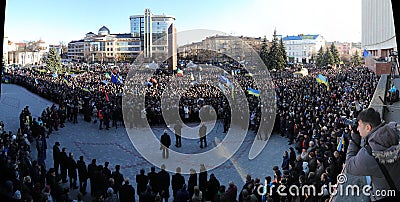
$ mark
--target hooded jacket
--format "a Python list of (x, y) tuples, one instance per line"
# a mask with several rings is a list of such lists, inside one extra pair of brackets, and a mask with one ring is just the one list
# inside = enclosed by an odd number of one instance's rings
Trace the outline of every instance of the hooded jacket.
[(372, 188), (370, 197), (372, 201), (376, 201), (385, 197), (375, 195), (375, 193), (379, 193), (383, 190), (387, 191), (391, 189), (375, 158), (382, 164), (385, 166), (396, 186), (397, 190), (400, 190), (400, 137), (400, 131), (396, 128), (397, 124), (392, 122), (373, 129), (366, 137), (366, 142), (368, 142), (372, 150), (372, 155), (370, 155), (365, 147), (360, 148), (356, 145), (361, 142), (356, 140), (357, 144), (351, 141), (348, 148), (345, 167), (347, 173), (358, 176), (371, 176)]

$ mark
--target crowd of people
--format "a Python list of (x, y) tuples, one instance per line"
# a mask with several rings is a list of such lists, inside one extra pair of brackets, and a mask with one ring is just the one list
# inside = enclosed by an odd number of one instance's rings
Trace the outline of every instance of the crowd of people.
[[(330, 195), (322, 185), (336, 184), (336, 177), (342, 170), (350, 134), (345, 120), (356, 118), (358, 112), (368, 107), (378, 81), (377, 76), (366, 68), (360, 67), (350, 67), (339, 69), (328, 69), (310, 68), (308, 76), (294, 77), (291, 70), (279, 70), (271, 73), (276, 94), (277, 112), (274, 129), (275, 133), (287, 137), (290, 148), (283, 155), (282, 165), (273, 167), (274, 175), (254, 179), (249, 174), (241, 190), (232, 182), (222, 185), (213, 173), (208, 176), (205, 166), (201, 165), (198, 174), (194, 168), (186, 182), (178, 167), (172, 176), (162, 167), (160, 172), (155, 172), (154, 166), (146, 176), (144, 169), (135, 178), (137, 184), (136, 191), (122, 175), (118, 165), (112, 173), (106, 161), (104, 165), (97, 165), (94, 158), (88, 167), (81, 156), (77, 162), (72, 153), (67, 153), (66, 147), (60, 150), (58, 141), (53, 148), (53, 166), (45, 165), (47, 144), (46, 139), (52, 131), (64, 127), (67, 122), (78, 123), (77, 114), (83, 112), (86, 121), (99, 120), (99, 129), (112, 127), (123, 126), (122, 116), (133, 111), (122, 112), (122, 95), (142, 93), (147, 97), (143, 106), (134, 99), (128, 100), (138, 114), (144, 114), (139, 121), (125, 117), (129, 127), (139, 124), (145, 119), (151, 124), (162, 124), (161, 93), (168, 88), (165, 83), (176, 75), (166, 70), (158, 71), (148, 78), (139, 72), (129, 77), (135, 81), (143, 81), (146, 86), (126, 89), (123, 84), (106, 84), (107, 77), (106, 73), (115, 71), (113, 67), (91, 67), (91, 73), (83, 73), (77, 76), (53, 76), (30, 69), (20, 70), (5, 73), (11, 82), (22, 86), (58, 104), (44, 110), (41, 117), (32, 118), (27, 107), (20, 113), (20, 128), (16, 135), (6, 133), (3, 126), (1, 147), (2, 155), (1, 166), (8, 172), (2, 172), (1, 179), (3, 191), (10, 198), (18, 198), (15, 190), (19, 190), (23, 199), (38, 201), (36, 197), (50, 196), (57, 201), (70, 201), (69, 190), (79, 188), (80, 198), (86, 194), (86, 185), (89, 178), (91, 195), (98, 200), (106, 200), (134, 201), (136, 193), (138, 201), (169, 201), (171, 184), (173, 201), (293, 201), (297, 198), (301, 201), (325, 201)], [(217, 118), (224, 120), (224, 130), (229, 128), (231, 108), (241, 109), (241, 103), (230, 107), (221, 89), (195, 83), (190, 85), (193, 90), (176, 89), (169, 97), (183, 95), (183, 101), (172, 104), (179, 108), (182, 119), (186, 121), (198, 121), (200, 107), (204, 105), (212, 105), (217, 112)], [(324, 195), (281, 196), (277, 192), (278, 185), (299, 185), (315, 185)], [(261, 118), (261, 110), (257, 96), (246, 94), (251, 114), (248, 121), (252, 130), (257, 131)], [(251, 77), (245, 70), (233, 76), (243, 89), (256, 88)], [(38, 153), (37, 160), (33, 161), (29, 155), (30, 145), (34, 140)], [(212, 68), (203, 68), (201, 75), (203, 80), (216, 73)], [(319, 73), (327, 77), (328, 84), (317, 83), (315, 78)], [(119, 68), (119, 74), (126, 78), (130, 67), (123, 66)], [(260, 194), (260, 186), (265, 190), (266, 195)], [(67, 182), (70, 187), (62, 188)], [(228, 73), (233, 67), (227, 67)], [(267, 89), (271, 87), (261, 86)]]

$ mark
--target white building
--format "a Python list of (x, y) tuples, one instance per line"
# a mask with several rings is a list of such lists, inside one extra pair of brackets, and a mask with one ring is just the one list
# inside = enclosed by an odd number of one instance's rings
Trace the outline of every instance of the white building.
[(150, 9), (145, 9), (144, 15), (134, 15), (130, 16), (131, 34), (135, 37), (140, 37), (141, 41), (141, 48), (144, 52), (144, 58), (152, 57), (153, 53), (164, 53), (168, 51), (168, 39), (167, 35), (168, 33), (168, 29), (175, 21), (175, 17), (171, 16), (163, 15), (153, 15)]
[[(390, 73), (390, 63), (385, 64), (385, 61), (387, 61), (391, 51), (397, 51), (396, 37), (391, 0), (362, 0), (362, 38), (361, 42), (363, 50), (367, 50), (370, 56), (365, 58), (365, 65), (373, 70), (379, 74), (384, 73)], [(374, 60), (381, 57), (380, 61)]]
[(284, 43), (288, 58), (286, 59), (290, 63), (309, 63), (313, 55), (315, 57), (318, 51), (321, 47), (324, 48), (326, 42), (324, 38), (320, 35), (306, 35), (300, 34), (297, 36), (287, 36), (282, 38)]

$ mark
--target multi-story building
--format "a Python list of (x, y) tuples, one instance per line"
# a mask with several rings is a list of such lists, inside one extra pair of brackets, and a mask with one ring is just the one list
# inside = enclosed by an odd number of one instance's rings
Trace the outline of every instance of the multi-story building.
[(150, 9), (145, 9), (144, 15), (134, 15), (130, 16), (131, 34), (135, 37), (140, 37), (141, 42), (141, 48), (144, 52), (144, 57), (148, 58), (153, 56), (153, 53), (157, 54), (160, 53), (164, 53), (168, 51), (168, 30), (171, 25), (175, 22), (175, 17), (171, 16), (163, 15), (153, 15)]
[(370, 56), (365, 58), (365, 65), (378, 73), (390, 73), (390, 63), (385, 64), (389, 56), (391, 51), (397, 51), (396, 37), (394, 23), (392, 5), (391, 0), (382, 0), (378, 1), (374, 0), (362, 0), (362, 37), (361, 41), (363, 50), (367, 50)]
[(11, 64), (15, 64), (24, 66), (27, 65), (38, 65), (42, 64), (43, 60), (44, 56), (45, 57), (49, 50), (49, 45), (45, 42), (41, 40), (28, 42), (26, 43), (12, 43), (14, 42), (8, 40), (7, 45), (8, 45), (7, 49), (8, 53), (8, 63)]
[[(176, 30), (173, 25), (175, 18), (171, 16), (161, 15), (153, 15), (149, 9), (145, 9), (144, 15), (136, 15), (130, 16), (131, 33), (117, 34), (111, 34), (109, 29), (104, 26), (99, 29), (97, 35), (92, 32), (87, 33), (83, 39), (69, 42), (68, 45), (68, 59), (75, 62), (101, 63), (106, 62), (111, 63), (128, 61), (131, 62), (143, 51), (145, 58), (156, 57), (159, 55), (168, 53), (168, 49), (169, 45), (176, 49)], [(172, 29), (171, 34), (167, 31)]]
[(129, 61), (135, 58), (140, 52), (140, 46), (141, 42), (139, 37), (133, 37), (130, 33), (122, 34), (110, 34), (110, 30), (104, 26), (98, 30), (98, 34), (95, 34), (92, 32), (87, 33), (84, 38), (80, 40), (72, 41), (68, 44), (68, 59), (74, 62), (84, 62), (93, 63), (97, 62), (101, 63), (106, 62), (111, 63), (123, 61)]
[(318, 34), (316, 35), (306, 35), (300, 34), (297, 36), (287, 36), (282, 38), (284, 43), (288, 58), (286, 59), (290, 63), (309, 63), (313, 56), (314, 58), (321, 47), (324, 48), (326, 43), (324, 37)]
[[(178, 50), (180, 54), (183, 58), (192, 58), (196, 60), (205, 61), (213, 60), (219, 56), (219, 53), (224, 53), (227, 60), (230, 58), (238, 61), (246, 60), (247, 61), (253, 61), (254, 57), (258, 57), (258, 54), (261, 48), (263, 41), (261, 37), (256, 38), (250, 37), (239, 36), (239, 37), (234, 36), (217, 35), (213, 36), (207, 37), (200, 42), (195, 42), (190, 44), (186, 44), (179, 47)], [(252, 47), (254, 51), (250, 51)]]

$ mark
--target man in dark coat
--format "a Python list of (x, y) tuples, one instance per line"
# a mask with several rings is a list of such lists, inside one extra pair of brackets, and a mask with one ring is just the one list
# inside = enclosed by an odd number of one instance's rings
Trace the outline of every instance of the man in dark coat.
[(96, 181), (94, 177), (94, 173), (97, 168), (96, 161), (96, 159), (92, 159), (92, 163), (88, 165), (88, 176), (90, 179), (91, 196), (95, 196), (95, 192), (94, 188), (95, 182)]
[(137, 194), (140, 196), (141, 193), (145, 192), (147, 184), (148, 184), (148, 176), (145, 175), (145, 171), (146, 170), (142, 169), (140, 170), (140, 174), (136, 175), (137, 190)]
[(62, 183), (64, 183), (68, 182), (67, 178), (68, 162), (68, 156), (66, 150), (66, 148), (62, 148), (62, 152), (60, 154), (60, 163), (61, 173)]
[(117, 194), (120, 189), (122, 185), (122, 183), (124, 180), (123, 176), (120, 172), (120, 165), (116, 165), (115, 167), (115, 171), (112, 174), (112, 179), (113, 177), (115, 184), (115, 188), (114, 190)]
[(77, 176), (77, 165), (73, 157), (73, 153), (69, 153), (68, 164), (68, 174), (70, 181), (70, 189), (76, 189), (78, 188), (76, 184)]
[(171, 144), (171, 139), (167, 132), (165, 130), (164, 133), (161, 137), (161, 141), (160, 150), (162, 150), (162, 157), (164, 158), (168, 158), (169, 156), (169, 148)]
[(161, 199), (161, 202), (164, 198), (165, 202), (168, 202), (169, 194), (170, 181), (170, 177), (169, 173), (165, 171), (166, 166), (163, 163), (161, 166), (161, 170), (158, 174), (158, 183), (159, 191)]
[(158, 193), (157, 182), (158, 175), (155, 171), (155, 167), (153, 166), (152, 165), (151, 170), (148, 174), (147, 177), (148, 175), (149, 180), (149, 184), (151, 187), (153, 191), (153, 192)]
[(80, 192), (85, 195), (86, 194), (86, 190), (87, 184), (88, 173), (85, 162), (83, 158), (83, 156), (80, 156), (78, 161), (77, 162), (77, 167), (78, 171), (79, 181)]
[(56, 175), (58, 175), (60, 164), (60, 153), (61, 153), (59, 148), (60, 144), (59, 142), (55, 142), (55, 143), (53, 147), (53, 154), (54, 168)]
[(172, 175), (171, 186), (172, 184), (173, 196), (175, 201), (176, 195), (179, 189), (181, 189), (185, 182), (184, 178), (181, 174), (181, 169), (182, 168), (178, 167), (176, 169), (176, 174)]
[(125, 182), (122, 186), (119, 192), (119, 198), (121, 202), (135, 202), (135, 190), (131, 184), (130, 186), (129, 179), (125, 179)]

